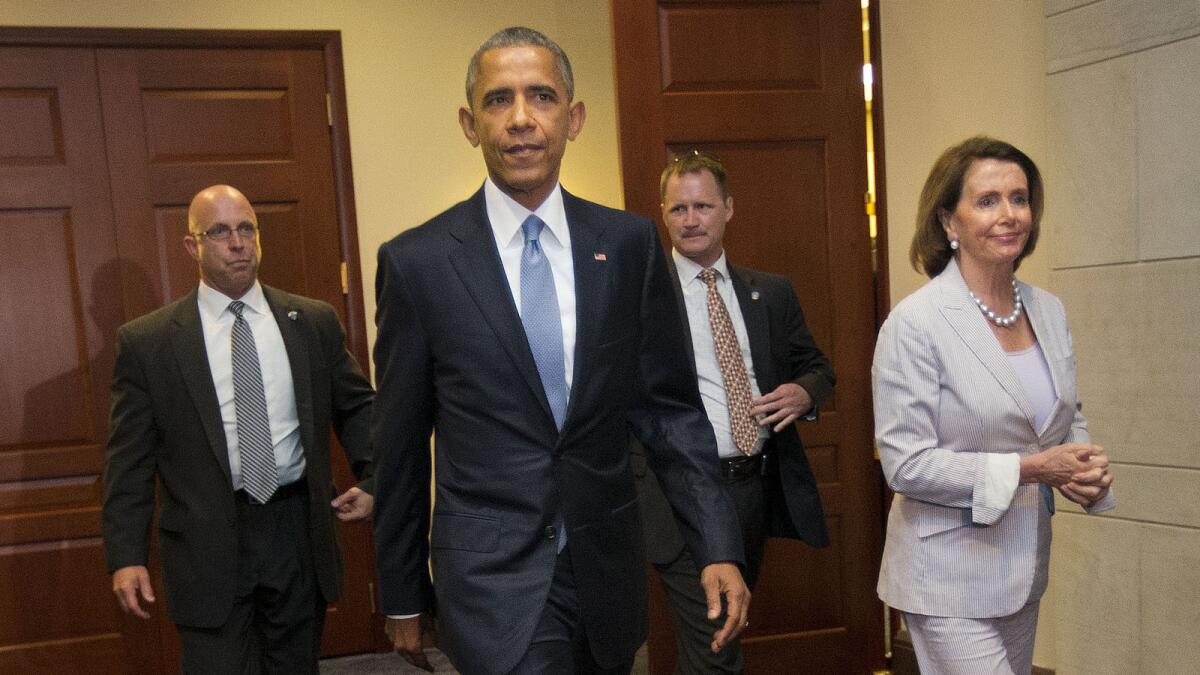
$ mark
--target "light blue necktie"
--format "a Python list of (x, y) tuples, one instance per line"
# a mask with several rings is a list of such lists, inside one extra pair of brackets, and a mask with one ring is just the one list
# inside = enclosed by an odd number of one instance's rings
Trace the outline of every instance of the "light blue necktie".
[(233, 301), (227, 308), (236, 316), (231, 334), (232, 375), (234, 390), (235, 413), (241, 476), (244, 490), (260, 503), (266, 503), (278, 488), (278, 481), (263, 382), (256, 344), (250, 327), (243, 315), (246, 306), (240, 301)]
[[(532, 213), (522, 224), (525, 242), (521, 259), (520, 278), (521, 318), (529, 345), (557, 428), (561, 431), (563, 425), (569, 396), (565, 376), (564, 349), (559, 308), (552, 270), (540, 244), (539, 237), (546, 224)], [(565, 525), (560, 516), (556, 524), (558, 554), (563, 551), (567, 540)]]
[(539, 242), (545, 223), (535, 215), (530, 214), (522, 224), (525, 241), (520, 270), (521, 320), (557, 428), (561, 431), (569, 398), (565, 376), (564, 353), (560, 313), (552, 270)]

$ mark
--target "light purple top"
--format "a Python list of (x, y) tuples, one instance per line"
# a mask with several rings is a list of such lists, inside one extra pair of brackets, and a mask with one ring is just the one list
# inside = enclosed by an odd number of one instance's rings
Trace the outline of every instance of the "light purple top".
[(1047, 418), (1050, 414), (1057, 399), (1048, 363), (1039, 344), (1035, 344), (1029, 348), (1021, 351), (1006, 352), (1010, 364), (1013, 368), (1030, 402), (1035, 414), (1035, 429), (1040, 433)]

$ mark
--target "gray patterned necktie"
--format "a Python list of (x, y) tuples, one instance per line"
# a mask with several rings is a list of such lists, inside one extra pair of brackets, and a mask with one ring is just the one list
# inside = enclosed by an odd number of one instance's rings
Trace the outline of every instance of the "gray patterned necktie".
[(266, 503), (277, 490), (278, 481), (260, 364), (255, 341), (250, 326), (243, 316), (245, 305), (242, 301), (230, 302), (229, 309), (236, 317), (232, 329), (232, 368), (238, 448), (243, 489), (259, 503)]

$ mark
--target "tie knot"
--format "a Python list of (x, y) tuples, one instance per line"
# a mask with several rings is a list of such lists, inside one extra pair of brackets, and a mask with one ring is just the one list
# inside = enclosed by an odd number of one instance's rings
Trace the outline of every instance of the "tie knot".
[(522, 227), (526, 241), (538, 241), (545, 224), (538, 216), (531, 214), (522, 222)]
[(699, 278), (711, 288), (715, 287), (717, 271), (712, 268), (704, 268), (698, 275)]
[(242, 318), (242, 315), (245, 308), (245, 303), (241, 301), (234, 301), (229, 304), (228, 309), (238, 318)]

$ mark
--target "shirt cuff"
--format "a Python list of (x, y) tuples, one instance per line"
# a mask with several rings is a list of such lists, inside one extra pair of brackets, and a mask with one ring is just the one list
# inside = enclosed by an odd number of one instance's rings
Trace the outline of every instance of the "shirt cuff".
[(414, 618), (420, 616), (419, 612), (418, 614), (396, 615), (387, 615), (387, 618), (396, 620), (409, 619)]
[(983, 504), (987, 507), (1006, 511), (1019, 484), (1020, 472), (1020, 455), (1016, 453), (985, 453)]

